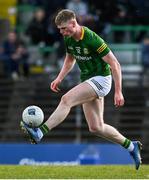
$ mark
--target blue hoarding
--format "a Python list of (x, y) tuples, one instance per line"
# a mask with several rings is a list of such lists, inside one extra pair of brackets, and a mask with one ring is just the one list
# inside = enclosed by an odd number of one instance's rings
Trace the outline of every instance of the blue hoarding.
[(40, 144), (36, 145), (24, 144), (0, 144), (0, 164), (22, 164), (44, 165), (53, 164), (58, 165), (62, 164), (67, 165), (67, 164), (71, 165), (84, 164), (132, 164), (132, 161), (130, 156), (128, 152), (120, 146), (119, 145), (111, 144)]

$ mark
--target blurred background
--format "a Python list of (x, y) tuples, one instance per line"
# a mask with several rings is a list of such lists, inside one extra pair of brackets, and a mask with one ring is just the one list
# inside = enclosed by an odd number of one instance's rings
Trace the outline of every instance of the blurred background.
[[(94, 154), (97, 159), (99, 164), (102, 163), (106, 164), (115, 163), (122, 164), (131, 163), (129, 155), (116, 145), (107, 144), (108, 142), (89, 133), (87, 125), (82, 110), (80, 106), (72, 109), (70, 114), (64, 122), (54, 129), (43, 139), (42, 144), (35, 146), (29, 144), (26, 138), (20, 129), (19, 124), (21, 119), (22, 111), (29, 105), (36, 105), (42, 108), (45, 113), (45, 121), (55, 109), (59, 102), (62, 95), (79, 82), (79, 71), (76, 65), (61, 85), (61, 92), (57, 94), (53, 93), (50, 89), (50, 83), (57, 75), (62, 65), (65, 54), (65, 50), (62, 37), (57, 30), (54, 23), (54, 17), (60, 9), (67, 8), (74, 10), (76, 12), (79, 23), (90, 28), (102, 37), (107, 43), (118, 59), (122, 66), (123, 80), (123, 91), (126, 101), (125, 106), (119, 109), (115, 108), (113, 102), (113, 87), (111, 92), (105, 99), (105, 122), (115, 127), (125, 136), (133, 140), (140, 140), (143, 145), (143, 149), (142, 153), (143, 159), (143, 163), (148, 164), (149, 160), (149, 88), (149, 0), (106, 0), (102, 1), (90, 0), (56, 0), (52, 1), (44, 0), (0, 0), (0, 153), (0, 164), (15, 164), (20, 163), (23, 158), (27, 158), (27, 162), (23, 160), (23, 163), (27, 163), (30, 158), (33, 164), (37, 161), (75, 161), (79, 156), (79, 160), (83, 157), (82, 154)], [(114, 154), (120, 154), (116, 161)], [(10, 150), (13, 152), (10, 156)], [(99, 158), (100, 154), (102, 158)]]

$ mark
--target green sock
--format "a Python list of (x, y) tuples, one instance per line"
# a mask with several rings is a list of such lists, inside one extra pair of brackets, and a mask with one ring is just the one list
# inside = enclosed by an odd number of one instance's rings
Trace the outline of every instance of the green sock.
[(127, 149), (130, 145), (131, 143), (131, 141), (130, 140), (126, 138), (122, 146)]
[(47, 125), (46, 124), (42, 124), (44, 125), (40, 126), (40, 130), (41, 130), (44, 136), (46, 134), (50, 131)]

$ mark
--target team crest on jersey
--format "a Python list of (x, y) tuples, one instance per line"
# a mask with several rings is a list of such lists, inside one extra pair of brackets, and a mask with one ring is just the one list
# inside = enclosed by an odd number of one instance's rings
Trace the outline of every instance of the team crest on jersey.
[(84, 54), (89, 54), (89, 50), (86, 48), (83, 49)]
[(75, 47), (78, 54), (81, 54), (81, 47)]

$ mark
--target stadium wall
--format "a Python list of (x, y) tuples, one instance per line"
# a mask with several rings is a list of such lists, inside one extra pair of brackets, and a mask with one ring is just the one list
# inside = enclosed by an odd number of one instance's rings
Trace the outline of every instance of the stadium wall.
[(69, 165), (90, 164), (132, 164), (132, 161), (127, 151), (118, 145), (108, 144), (41, 144), (37, 145), (23, 144), (0, 144), (0, 164), (9, 164), (30, 165), (50, 165), (48, 164), (57, 165)]

